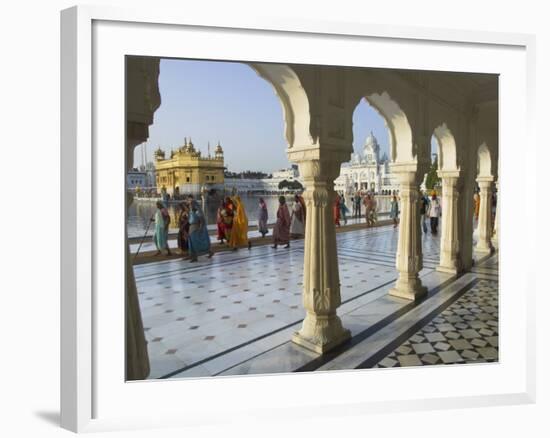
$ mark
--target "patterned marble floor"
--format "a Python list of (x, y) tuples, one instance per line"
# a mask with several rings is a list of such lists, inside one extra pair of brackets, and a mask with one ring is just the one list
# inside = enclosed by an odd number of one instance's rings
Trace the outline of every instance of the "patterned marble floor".
[[(268, 246), (217, 254), (210, 260), (202, 257), (196, 264), (176, 260), (140, 265), (134, 268), (152, 369), (150, 378), (173, 378), (252, 373), (300, 371), (390, 366), (405, 366), (410, 363), (397, 357), (417, 355), (419, 363), (449, 363), (450, 354), (441, 356), (437, 351), (463, 351), (460, 362), (484, 359), (493, 360), (497, 358), (490, 348), (497, 349), (498, 335), (498, 310), (491, 312), (483, 307), (497, 308), (498, 264), (478, 266), (483, 272), (467, 274), (457, 280), (435, 271), (439, 253), (439, 238), (428, 234), (423, 236), (424, 266), (421, 277), (430, 290), (429, 298), (420, 305), (388, 296), (387, 292), (396, 279), (395, 256), (398, 232), (390, 226), (346, 232), (337, 235), (342, 302), (338, 312), (344, 323), (352, 332), (352, 341), (333, 353), (321, 357), (289, 342), (293, 332), (299, 329), (304, 315), (301, 299), (303, 256), (303, 241), (293, 241), (290, 249), (272, 249)], [(470, 344), (449, 341), (447, 350), (435, 349), (436, 337), (427, 334), (451, 332), (461, 335), (453, 341), (471, 340)], [(408, 345), (429, 343), (429, 337), (434, 340), (433, 352), (422, 353), (428, 346), (419, 347), (419, 352)], [(485, 345), (477, 340), (474, 346), (467, 330), (474, 330)], [(470, 324), (463, 328), (456, 325), (452, 331), (438, 328), (445, 324)], [(475, 300), (461, 302), (471, 296), (478, 300), (476, 308), (470, 306)], [(429, 323), (434, 324), (435, 330), (428, 328), (421, 334), (422, 328)], [(472, 288), (483, 289), (483, 301), (478, 295)], [(427, 321), (411, 332), (420, 321)], [(403, 332), (396, 331), (395, 326), (403, 327)], [(478, 319), (491, 314), (491, 319)], [(442, 322), (430, 321), (439, 317)]]
[(481, 278), (476, 284), (454, 303), (403, 343), (374, 367), (391, 367), (448, 364), (458, 364), (482, 362), (493, 362), (498, 360), (498, 281)]

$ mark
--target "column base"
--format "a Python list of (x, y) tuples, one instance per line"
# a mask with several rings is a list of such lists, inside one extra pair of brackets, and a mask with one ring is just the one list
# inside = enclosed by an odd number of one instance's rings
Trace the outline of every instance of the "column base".
[(308, 313), (303, 322), (302, 328), (299, 332), (295, 332), (292, 338), (292, 342), (319, 354), (323, 354), (337, 347), (351, 339), (351, 332), (342, 326), (340, 318), (336, 315), (328, 316), (317, 315)]
[(456, 275), (459, 273), (459, 269), (456, 267), (451, 267), (442, 265), (438, 265), (436, 268), (436, 271), (439, 272), (455, 275)]
[(416, 278), (409, 281), (402, 281), (398, 280), (393, 288), (389, 290), (389, 295), (410, 300), (417, 301), (423, 298), (427, 295), (427, 288), (423, 286), (418, 278)]
[(493, 247), (489, 245), (476, 245), (475, 249), (474, 247), (474, 252), (479, 254), (484, 255), (491, 254), (493, 251)]

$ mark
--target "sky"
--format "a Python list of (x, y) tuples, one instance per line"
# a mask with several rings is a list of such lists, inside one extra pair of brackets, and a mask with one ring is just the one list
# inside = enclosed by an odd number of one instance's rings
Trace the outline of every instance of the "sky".
[[(248, 170), (262, 171), (268, 173), (291, 166), (285, 152), (287, 145), (284, 136), (284, 125), (282, 107), (271, 85), (259, 76), (248, 66), (242, 63), (186, 60), (162, 59), (160, 65), (159, 86), (162, 103), (155, 113), (148, 140), (144, 147), (147, 151), (147, 160), (152, 161), (153, 151), (159, 147), (168, 152), (182, 145), (185, 137), (191, 138), (196, 148), (206, 155), (209, 141), (212, 152), (219, 141), (224, 151), (225, 164), (229, 171), (238, 172)], [(354, 150), (359, 153), (371, 130), (381, 146), (381, 155), (388, 152), (388, 131), (381, 116), (364, 100), (357, 107), (353, 115)], [(142, 163), (142, 145), (135, 149), (134, 164), (137, 168)]]

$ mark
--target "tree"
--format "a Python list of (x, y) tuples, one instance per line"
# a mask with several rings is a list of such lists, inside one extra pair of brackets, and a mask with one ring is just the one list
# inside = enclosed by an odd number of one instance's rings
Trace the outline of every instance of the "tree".
[(302, 184), (298, 181), (294, 180), (295, 181), (289, 181), (285, 179), (286, 180), (281, 181), (278, 185), (279, 190), (287, 189), (290, 190), (303, 190), (303, 188)]
[(441, 178), (437, 175), (438, 167), (438, 161), (437, 156), (438, 155), (434, 154), (434, 159), (427, 174), (426, 183), (426, 189), (429, 190), (433, 190), (436, 186), (440, 185)]

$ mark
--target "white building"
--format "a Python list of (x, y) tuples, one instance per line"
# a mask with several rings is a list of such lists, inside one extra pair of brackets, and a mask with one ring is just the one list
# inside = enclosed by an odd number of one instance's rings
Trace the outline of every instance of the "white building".
[(272, 175), (272, 179), (276, 179), (280, 181), (285, 180), (289, 181), (298, 180), (299, 176), (299, 172), (298, 167), (297, 165), (292, 165), (290, 168), (286, 169), (282, 169), (278, 171), (273, 172)]
[(352, 154), (350, 162), (341, 164), (341, 169), (340, 176), (334, 181), (335, 185), (335, 190), (346, 193), (353, 193), (359, 190), (370, 191), (377, 193), (391, 192), (399, 189), (398, 182), (396, 178), (390, 174), (389, 159), (385, 153), (380, 159), (380, 147), (376, 138), (371, 131), (365, 142), (362, 153), (356, 153)]
[(147, 173), (134, 168), (128, 171), (127, 176), (127, 190), (133, 191), (137, 188), (144, 189), (142, 188), (147, 187)]
[(147, 162), (146, 166), (141, 165), (139, 169), (140, 171), (145, 173), (146, 174), (146, 178), (144, 188), (156, 188), (156, 179), (155, 166), (153, 162)]

